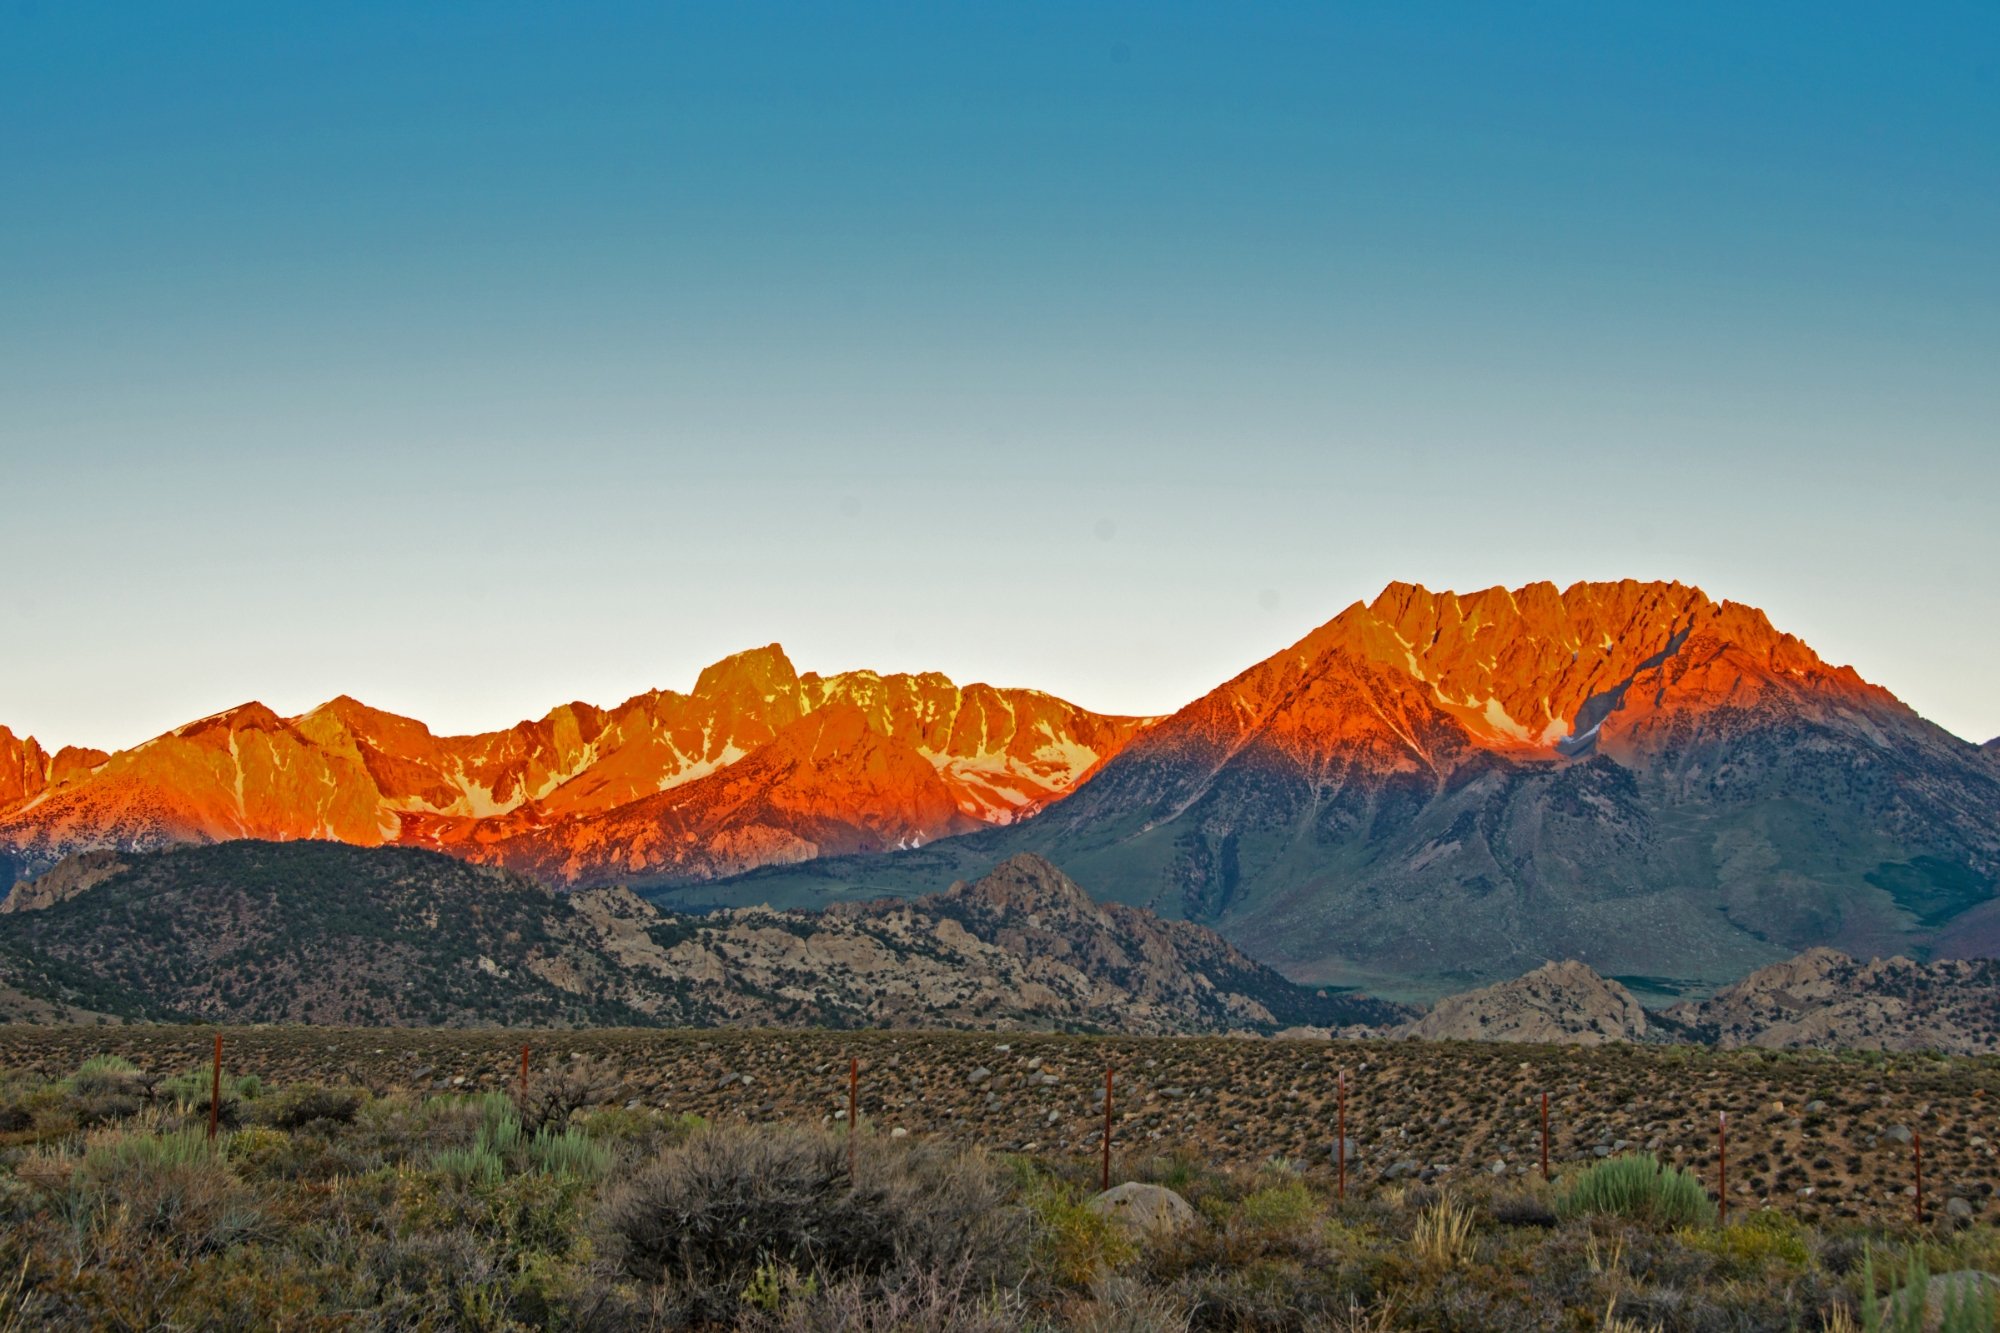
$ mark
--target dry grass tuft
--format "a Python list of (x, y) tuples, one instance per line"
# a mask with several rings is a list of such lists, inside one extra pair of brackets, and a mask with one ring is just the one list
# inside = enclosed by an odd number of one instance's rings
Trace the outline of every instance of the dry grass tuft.
[(1474, 1251), (1473, 1213), (1449, 1198), (1440, 1198), (1420, 1213), (1412, 1233), (1411, 1250), (1421, 1265), (1431, 1269), (1455, 1268), (1469, 1261)]

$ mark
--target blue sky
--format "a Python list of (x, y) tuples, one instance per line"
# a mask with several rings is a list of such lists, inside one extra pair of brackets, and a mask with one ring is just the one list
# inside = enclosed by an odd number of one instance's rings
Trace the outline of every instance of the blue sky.
[(343, 691), (460, 731), (691, 680), (705, 661), (776, 638), (803, 668), (921, 669), (1050, 689), (1102, 710), (1168, 711), (1395, 577), (1463, 589), (1542, 578), (1677, 577), (1766, 608), (1776, 621), (1970, 739), (2000, 733), (2000, 522), (2000, 11), (1991, 6), (1229, 6), (97, 5), (7, 2), (0, 18), (0, 496), (15, 575), (1, 596), (0, 721), (57, 742), (122, 745), (251, 696), (292, 711)]

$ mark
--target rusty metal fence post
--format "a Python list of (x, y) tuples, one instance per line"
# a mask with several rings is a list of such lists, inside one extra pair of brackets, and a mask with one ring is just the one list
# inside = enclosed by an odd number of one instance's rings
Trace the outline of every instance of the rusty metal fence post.
[(1111, 1153), (1111, 1145), (1113, 1130), (1113, 1071), (1108, 1067), (1105, 1072), (1105, 1116), (1102, 1149), (1101, 1174), (1101, 1190), (1108, 1191), (1110, 1187)]
[(1913, 1149), (1915, 1173), (1915, 1218), (1917, 1226), (1921, 1228), (1925, 1222), (1922, 1140), (1921, 1131), (1914, 1131), (1913, 1136)]
[(1346, 1070), (1342, 1069), (1337, 1074), (1337, 1131), (1336, 1154), (1337, 1180), (1337, 1199), (1344, 1201), (1345, 1193), (1347, 1130), (1346, 1104), (1347, 1100)]
[(1543, 1091), (1540, 1097), (1540, 1160), (1541, 1174), (1545, 1184), (1550, 1180), (1549, 1146), (1549, 1098), (1547, 1092)]
[(220, 1086), (223, 1042), (222, 1034), (218, 1031), (215, 1035), (213, 1049), (210, 1112), (207, 1134), (208, 1140), (212, 1142), (217, 1136), (219, 1125)]
[(1720, 1208), (1720, 1223), (1726, 1227), (1728, 1217), (1727, 1174), (1727, 1111), (1719, 1111), (1718, 1116), (1718, 1196)]

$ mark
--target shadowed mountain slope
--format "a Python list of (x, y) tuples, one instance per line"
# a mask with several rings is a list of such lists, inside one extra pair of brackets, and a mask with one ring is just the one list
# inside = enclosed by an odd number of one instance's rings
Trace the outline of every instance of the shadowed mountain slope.
[(66, 1011), (161, 1019), (392, 1025), (880, 1026), (1202, 1032), (1398, 1022), (1408, 1011), (1361, 997), (1297, 986), (1200, 928), (1120, 906), (1100, 906), (1046, 862), (1019, 856), (981, 880), (930, 897), (842, 907), (824, 914), (750, 909), (700, 917), (665, 916), (623, 888), (558, 893), (532, 879), (415, 849), (238, 841), (125, 856), (51, 874), (63, 891), (35, 892), (0, 918), (0, 1017), (49, 1018)]
[(1299, 980), (1353, 983), (1379, 993), (1418, 998), (1516, 975), (1548, 958), (1574, 958), (1658, 990), (1705, 989), (1818, 943), (1870, 954), (1982, 944), (2000, 865), (2000, 770), (1977, 748), (1942, 731), (1848, 668), (1830, 666), (1755, 610), (1680, 585), (1625, 582), (1449, 594), (1396, 584), (1143, 732), (1073, 795), (1027, 823), (884, 858), (843, 858), (670, 893), (663, 900), (803, 902), (924, 889), (1026, 849), (1046, 856), (1104, 896), (1208, 924)]

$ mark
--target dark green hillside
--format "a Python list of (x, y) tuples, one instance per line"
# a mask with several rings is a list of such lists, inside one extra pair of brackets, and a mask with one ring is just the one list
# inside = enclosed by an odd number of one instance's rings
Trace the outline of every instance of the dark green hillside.
[(34, 988), (78, 1007), (139, 1019), (200, 1018), (244, 1022), (549, 1025), (644, 1022), (644, 1017), (620, 1001), (570, 993), (537, 975), (535, 967), (579, 962), (554, 916), (560, 904), (551, 891), (523, 878), (412, 849), (357, 849), (336, 844), (239, 842), (176, 849), (147, 857), (88, 891), (40, 910), (0, 915), (0, 947), (16, 959), (15, 971)]
[(387, 1026), (966, 1027), (1159, 1032), (1253, 1030), (1399, 1021), (1404, 1011), (1360, 996), (1298, 988), (1201, 928), (1099, 904), (1042, 863), (1017, 865), (978, 894), (920, 903), (779, 916), (766, 912), (666, 917), (621, 888), (561, 894), (520, 876), (413, 849), (245, 841), (96, 860), (79, 855), (31, 884), (0, 918), (0, 1022), (112, 1017)]

